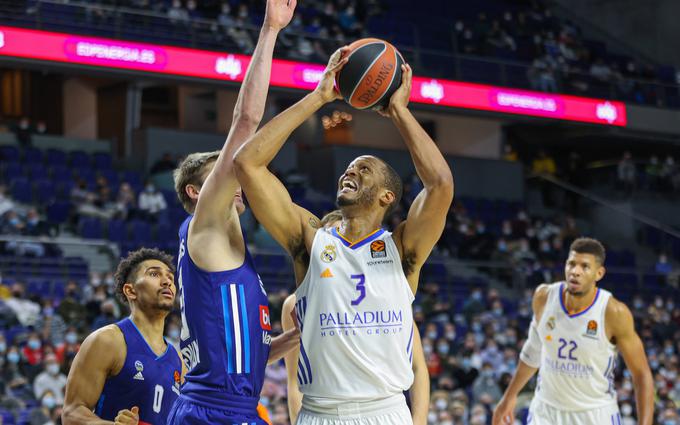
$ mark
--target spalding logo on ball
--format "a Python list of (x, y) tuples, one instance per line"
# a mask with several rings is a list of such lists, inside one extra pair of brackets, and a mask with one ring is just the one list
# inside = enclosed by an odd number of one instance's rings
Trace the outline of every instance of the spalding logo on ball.
[(367, 109), (379, 106), (388, 106), (391, 96), (401, 84), (402, 73), (401, 66), (404, 62), (403, 57), (394, 46), (383, 40), (372, 38), (366, 38), (353, 42), (349, 47), (348, 61), (336, 76), (336, 84), (345, 101), (357, 109)]

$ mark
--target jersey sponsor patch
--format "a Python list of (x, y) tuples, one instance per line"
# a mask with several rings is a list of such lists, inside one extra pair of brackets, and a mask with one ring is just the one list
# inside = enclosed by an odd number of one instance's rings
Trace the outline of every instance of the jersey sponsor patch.
[(322, 261), (328, 263), (333, 262), (337, 258), (337, 254), (335, 245), (326, 245), (324, 249), (321, 253), (320, 257)]
[(328, 268), (326, 268), (320, 275), (321, 278), (330, 278), (334, 277), (330, 269)]
[(134, 375), (133, 379), (138, 380), (144, 380), (144, 378), (142, 374), (143, 369), (144, 369), (143, 365), (141, 361), (137, 360), (134, 364), (137, 371), (138, 372)]
[(270, 331), (271, 329), (271, 321), (268, 306), (266, 306), (260, 305), (259, 307), (261, 328), (264, 330)]
[(593, 338), (597, 336), (598, 327), (598, 323), (594, 320), (590, 320), (587, 324), (586, 333), (582, 336)]
[(370, 249), (371, 257), (374, 258), (385, 258), (387, 255), (385, 242), (382, 240), (375, 240), (377, 241), (373, 241), (370, 245)]

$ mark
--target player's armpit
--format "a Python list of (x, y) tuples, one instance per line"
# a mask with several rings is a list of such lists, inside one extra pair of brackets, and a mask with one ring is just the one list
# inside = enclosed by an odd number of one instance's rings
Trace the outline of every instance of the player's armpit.
[(77, 425), (86, 423), (90, 425), (109, 424), (114, 422), (101, 420), (92, 412), (100, 396), (107, 377), (118, 373), (122, 367), (126, 353), (124, 336), (115, 325), (110, 325), (95, 332), (86, 338), (74, 360), (68, 378), (65, 393), (65, 397), (62, 420), (65, 425)]

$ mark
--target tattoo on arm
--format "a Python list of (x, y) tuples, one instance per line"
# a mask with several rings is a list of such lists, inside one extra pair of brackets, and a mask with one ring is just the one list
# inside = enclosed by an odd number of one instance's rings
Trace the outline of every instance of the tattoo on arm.
[(319, 229), (321, 226), (320, 222), (319, 221), (316, 217), (310, 217), (308, 222), (311, 227), (315, 229)]

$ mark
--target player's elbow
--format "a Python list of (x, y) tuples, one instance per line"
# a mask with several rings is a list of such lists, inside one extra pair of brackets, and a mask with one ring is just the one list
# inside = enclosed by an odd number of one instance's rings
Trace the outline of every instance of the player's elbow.
[(249, 175), (253, 167), (253, 162), (248, 154), (247, 149), (247, 144), (250, 142), (246, 142), (246, 144), (242, 147), (234, 154), (233, 161), (233, 165), (236, 175), (239, 180)]
[(76, 425), (80, 422), (77, 419), (77, 413), (79, 406), (72, 403), (68, 403), (63, 406), (61, 417), (62, 423), (64, 425)]
[(262, 116), (251, 112), (245, 111), (237, 111), (234, 115), (232, 122), (232, 127), (237, 127), (241, 130), (245, 132), (254, 133), (260, 123)]

